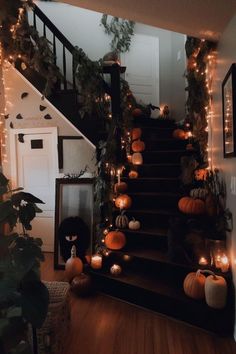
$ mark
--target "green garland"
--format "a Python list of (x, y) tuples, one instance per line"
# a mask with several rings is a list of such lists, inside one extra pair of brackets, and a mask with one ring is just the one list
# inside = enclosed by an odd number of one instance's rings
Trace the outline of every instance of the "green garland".
[(105, 32), (105, 33), (109, 35), (113, 35), (112, 42), (111, 40), (110, 46), (112, 50), (123, 53), (129, 51), (129, 50), (131, 43), (131, 38), (134, 34), (134, 30), (135, 22), (123, 19), (119, 19), (118, 17), (112, 17), (112, 18), (109, 24), (108, 23), (108, 16), (107, 14), (103, 14), (100, 25), (104, 26)]
[(207, 112), (206, 107), (208, 107), (211, 99), (211, 96), (206, 85), (206, 72), (208, 57), (215, 48), (215, 44), (211, 42), (191, 37), (187, 37), (185, 47), (187, 59), (188, 59), (186, 73), (185, 75), (187, 79), (188, 85), (186, 89), (188, 96), (186, 103), (187, 115), (187, 120), (190, 124), (192, 129), (194, 138), (198, 142), (200, 150), (202, 161), (203, 164), (207, 164), (207, 150), (208, 134), (206, 130), (207, 128)]

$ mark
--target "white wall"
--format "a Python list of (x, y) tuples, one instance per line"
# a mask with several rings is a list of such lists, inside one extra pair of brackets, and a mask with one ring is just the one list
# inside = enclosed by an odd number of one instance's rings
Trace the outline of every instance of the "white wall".
[[(4, 69), (4, 73), (6, 96), (6, 111), (9, 117), (5, 122), (8, 133), (8, 137), (11, 129), (9, 124), (12, 123), (15, 129), (23, 128), (46, 127), (58, 127), (58, 135), (77, 136), (82, 134), (46, 99), (42, 101), (41, 98), (41, 93), (34, 88), (20, 73), (11, 66), (8, 65), (8, 69)], [(77, 173), (87, 165), (88, 165), (91, 172), (95, 172), (95, 161), (94, 157), (95, 153), (95, 148), (91, 143), (84, 139), (81, 142), (81, 151), (75, 162), (71, 160), (71, 164), (68, 164), (67, 156), (64, 156), (64, 160), (67, 160), (67, 170), (60, 171), (64, 173)], [(11, 177), (10, 164), (10, 160), (9, 162), (4, 164), (4, 171), (7, 176)], [(21, 99), (21, 94), (26, 91), (29, 95), (23, 99)], [(53, 118), (49, 120), (44, 119), (45, 114), (49, 114)], [(42, 105), (48, 107), (42, 112), (40, 111), (39, 106)], [(20, 113), (23, 119), (17, 119), (16, 116)], [(9, 157), (9, 138), (8, 140), (7, 152)]]
[[(213, 128), (212, 134), (213, 158), (213, 165), (223, 170), (226, 178), (227, 190), (227, 205), (233, 214), (234, 225), (236, 221), (236, 196), (231, 194), (230, 187), (231, 176), (236, 176), (236, 158), (223, 158), (223, 136), (222, 113), (222, 102), (221, 85), (224, 78), (232, 63), (236, 61), (236, 48), (235, 44), (236, 32), (236, 15), (231, 21), (222, 36), (218, 46), (217, 68), (214, 75), (215, 79), (213, 89), (213, 122), (212, 126)], [(232, 267), (235, 287), (236, 285), (236, 230), (235, 226), (228, 243), (231, 244), (231, 251)], [(236, 328), (235, 330), (235, 340), (236, 338)]]
[[(168, 104), (173, 112), (174, 118), (178, 120), (183, 119), (185, 100), (185, 95), (184, 91), (185, 85), (183, 78), (185, 67), (185, 53), (184, 46), (185, 36), (180, 34), (137, 23), (135, 26), (135, 33), (159, 37), (160, 57), (159, 67), (160, 71), (160, 105)], [(66, 4), (52, 2), (36, 2), (41, 9), (49, 18), (71, 42), (74, 45), (76, 45), (83, 49), (90, 59), (95, 60), (102, 58), (110, 49), (109, 45), (110, 41), (110, 37), (104, 34), (103, 27), (99, 26), (102, 14)], [(181, 59), (177, 62), (177, 53), (179, 50)]]

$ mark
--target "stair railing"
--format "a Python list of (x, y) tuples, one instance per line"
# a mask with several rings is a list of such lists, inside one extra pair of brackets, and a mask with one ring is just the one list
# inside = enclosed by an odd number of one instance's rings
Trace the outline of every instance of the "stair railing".
[[(42, 35), (49, 40), (52, 44), (52, 48), (54, 57), (54, 61), (55, 65), (59, 66), (61, 70), (62, 70), (63, 78), (61, 84), (61, 89), (67, 91), (69, 85), (76, 91), (76, 85), (75, 70), (76, 70), (74, 57), (74, 53), (75, 47), (71, 43), (61, 32), (50, 20), (40, 9), (37, 5), (34, 5), (33, 11), (32, 16), (33, 14), (32, 24), (36, 30), (40, 32), (39, 30), (40, 20), (42, 24)], [(58, 54), (59, 49), (59, 45), (62, 49), (62, 61), (61, 65), (59, 65)], [(70, 62), (70, 67), (72, 71), (71, 76), (69, 81), (68, 66), (68, 62)], [(51, 31), (52, 38), (51, 40), (49, 35)]]

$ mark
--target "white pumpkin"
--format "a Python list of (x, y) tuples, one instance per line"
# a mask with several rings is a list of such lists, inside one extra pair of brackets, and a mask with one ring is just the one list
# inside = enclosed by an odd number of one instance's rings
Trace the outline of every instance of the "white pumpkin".
[(132, 159), (132, 164), (137, 165), (142, 165), (143, 163), (143, 158), (141, 153), (139, 152), (135, 152), (134, 154), (133, 152)]
[(208, 271), (202, 271), (205, 273), (209, 273), (210, 275), (206, 278), (205, 285), (205, 295), (206, 303), (207, 303), (209, 307), (211, 307), (215, 309), (222, 309), (225, 307), (227, 298), (227, 284), (225, 279), (221, 276), (216, 275), (212, 272), (207, 270)]
[(141, 226), (140, 221), (136, 220), (134, 218), (129, 222), (128, 227), (129, 225), (129, 229), (133, 230), (137, 230), (140, 229)]

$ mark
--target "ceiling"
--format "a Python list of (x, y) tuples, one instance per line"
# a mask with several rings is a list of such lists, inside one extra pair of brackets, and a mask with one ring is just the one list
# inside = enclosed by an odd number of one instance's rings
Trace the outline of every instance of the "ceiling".
[(236, 12), (236, 0), (148, 0), (123, 0), (62, 0), (62, 2), (103, 13), (107, 13), (118, 17), (125, 18), (164, 29), (182, 33), (192, 36), (217, 41), (230, 20)]

